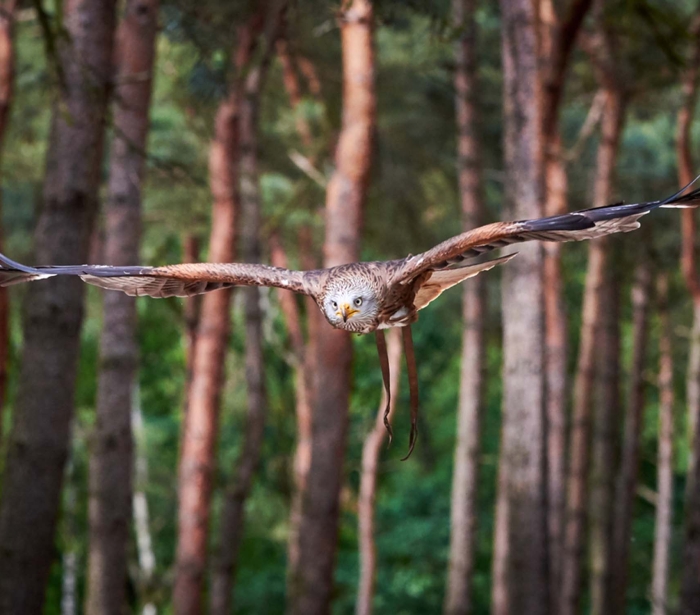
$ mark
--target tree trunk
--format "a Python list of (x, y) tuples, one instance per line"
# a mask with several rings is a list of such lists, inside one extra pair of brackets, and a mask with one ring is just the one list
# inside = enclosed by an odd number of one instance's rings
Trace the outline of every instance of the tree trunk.
[[(183, 415), (187, 413), (187, 402), (191, 385), (196, 337), (201, 310), (202, 295), (196, 295), (184, 299), (184, 306), (183, 310), (184, 316), (186, 335), (186, 363), (185, 367), (186, 379), (184, 396), (185, 402)], [(189, 234), (185, 237), (184, 246), (184, 257), (183, 262), (188, 263), (192, 263), (201, 262), (199, 239), (193, 234)]]
[(62, 554), (61, 603), (61, 615), (77, 615), (79, 602), (78, 597), (78, 584), (79, 564), (77, 543), (79, 539), (77, 535), (76, 520), (77, 490), (73, 459), (71, 457), (66, 465), (61, 530), (67, 545)]
[[(358, 506), (360, 572), (356, 608), (356, 615), (371, 615), (377, 565), (376, 560), (376, 552), (374, 518), (379, 457), (386, 438), (386, 429), (384, 423), (384, 411), (386, 407), (386, 393), (384, 392), (379, 407), (374, 427), (366, 437), (363, 445)], [(387, 333), (387, 350), (390, 372), (390, 388), (392, 394), (388, 419), (391, 424), (399, 391), (402, 350), (400, 329), (394, 328)]]
[(153, 548), (150, 526), (148, 503), (145, 490), (148, 483), (148, 462), (146, 437), (141, 406), (140, 388), (138, 384), (138, 378), (134, 380), (133, 386), (131, 416), (131, 422), (135, 443), (134, 485), (133, 500), (133, 518), (139, 567), (139, 595), (143, 606), (142, 615), (155, 615), (155, 605), (150, 601), (156, 566), (155, 554)]
[[(13, 96), (15, 71), (13, 30), (16, 0), (4, 0), (0, 17), (0, 151), (3, 145)], [(0, 438), (2, 435), (3, 411), (7, 388), (7, 376), (10, 340), (9, 335), (9, 305), (7, 288), (0, 288)], [(0, 251), (2, 251), (3, 235), (0, 223)], [(2, 215), (2, 203), (0, 195), (0, 219)]]
[[(294, 488), (290, 510), (288, 549), (287, 576), (289, 595), (294, 593), (293, 582), (298, 578), (299, 554), (299, 535), (302, 516), (302, 505), (305, 495), (311, 455), (311, 427), (313, 384), (311, 375), (315, 373), (314, 354), (315, 335), (319, 325), (325, 326), (312, 298), (305, 297), (307, 309), (308, 327), (307, 343), (304, 342), (299, 311), (295, 295), (286, 291), (279, 291), (281, 307), (291, 339), (295, 363), (296, 418), (297, 424), (296, 445), (293, 464)], [(284, 85), (295, 113), (297, 131), (307, 151), (313, 146), (312, 129), (299, 109), (301, 101), (301, 88), (287, 40), (278, 41), (277, 51), (282, 65)], [(318, 266), (313, 256), (312, 229), (306, 224), (299, 230), (299, 247), (303, 269), (314, 269)], [(287, 268), (287, 258), (278, 236), (274, 236), (272, 242), (272, 261), (274, 265)], [(306, 59), (302, 65), (312, 93), (318, 94), (320, 90), (314, 66)]]
[[(173, 598), (175, 615), (196, 615), (201, 612), (207, 552), (208, 530), (221, 394), (224, 382), (225, 357), (230, 325), (229, 309), (231, 292), (226, 288), (203, 296), (194, 354), (179, 466), (179, 485), (178, 538)], [(210, 148), (209, 166), (213, 205), (208, 262), (234, 262), (235, 221), (239, 204), (238, 184), (240, 147), (238, 127), (241, 97), (241, 84), (238, 74), (248, 62), (256, 35), (256, 26), (253, 18), (247, 25), (239, 28), (235, 65), (236, 75), (231, 81), (227, 97), (220, 105), (215, 118), (214, 138)]]
[[(549, 242), (544, 245), (545, 365), (546, 377), (547, 456), (548, 506), (547, 520), (548, 528), (550, 583), (552, 612), (556, 612), (560, 597), (563, 551), (564, 519), (566, 497), (567, 409), (569, 382), (567, 375), (568, 342), (567, 319), (564, 302), (561, 262), (561, 245), (555, 242)], [(556, 150), (547, 161), (546, 174), (547, 197), (545, 203), (545, 214), (549, 216), (564, 213), (567, 209), (567, 198), (566, 193), (568, 181), (565, 168), (561, 160), (561, 143), (557, 136), (556, 143), (549, 146)]]
[[(547, 513), (551, 611), (555, 612), (559, 609), (563, 553), (564, 517), (566, 496), (567, 404), (568, 389), (567, 366), (567, 320), (563, 297), (563, 282), (561, 268), (561, 245), (555, 242), (544, 244), (545, 367), (546, 386), (547, 448), (548, 509)], [(567, 210), (567, 196), (568, 180), (562, 154), (562, 146), (559, 130), (559, 116), (566, 75), (572, 50), (584, 18), (590, 7), (592, 0), (572, 0), (563, 19), (558, 18), (552, 0), (539, 0), (541, 26), (540, 51), (543, 69), (544, 90), (543, 115), (543, 133), (545, 153), (545, 215), (551, 216), (563, 213)]]
[(654, 549), (652, 587), (652, 615), (665, 615), (669, 612), (668, 605), (668, 590), (670, 554), (672, 531), (673, 493), (673, 455), (674, 409), (672, 337), (668, 300), (669, 288), (669, 279), (667, 274), (661, 274), (657, 281), (657, 290), (660, 326), (659, 353), (660, 352), (658, 385), (660, 390), (657, 477), (657, 497)]
[[(24, 342), (12, 433), (8, 449), (0, 510), (0, 613), (16, 614), (41, 612), (49, 570), (54, 556), (54, 535), (64, 468), (69, 445), (83, 308), (83, 284), (78, 278), (49, 280), (28, 287), (24, 309)], [(64, 24), (69, 36), (59, 39), (59, 59), (64, 80), (53, 112), (42, 208), (35, 235), (37, 262), (41, 264), (72, 264), (86, 262), (97, 206), (105, 117), (113, 65), (112, 47), (115, 17), (114, 1), (71, 0), (64, 3)]]
[[(221, 533), (217, 557), (213, 566), (210, 596), (211, 604), (210, 615), (228, 615), (232, 610), (232, 593), (240, 546), (244, 534), (245, 512), (244, 507), (252, 485), (253, 476), (259, 462), (265, 424), (267, 401), (265, 396), (262, 321), (262, 313), (260, 307), (260, 289), (256, 287), (243, 288), (245, 312), (245, 367), (248, 410), (243, 449), (236, 468), (233, 483), (226, 491), (221, 519)], [(259, 263), (261, 259), (261, 209), (258, 174), (257, 140), (259, 99), (270, 55), (266, 54), (261, 63), (249, 70), (240, 107), (239, 127), (240, 131), (241, 220), (240, 229), (241, 254), (243, 262)]]
[[(686, 284), (693, 300), (693, 325), (689, 346), (689, 358), (686, 382), (686, 398), (691, 445), (690, 461), (687, 479), (684, 526), (683, 571), (681, 586), (680, 613), (686, 615), (700, 611), (700, 470), (697, 465), (700, 458), (700, 353), (700, 278), (697, 268), (696, 229), (696, 213), (692, 210), (684, 210), (682, 214), (681, 237), (681, 264)], [(693, 47), (683, 79), (683, 104), (678, 113), (677, 138), (677, 152), (680, 184), (685, 185), (692, 179), (694, 172), (691, 152), (690, 129), (694, 113), (697, 94), (698, 68), (700, 61), (700, 17), (696, 17), (692, 25)]]
[[(311, 458), (312, 386), (310, 375), (313, 371), (311, 350), (304, 341), (299, 308), (295, 294), (290, 291), (278, 290), (282, 312), (291, 341), (295, 366), (295, 391), (296, 395), (295, 406), (297, 431), (293, 467), (293, 475), (294, 487), (290, 509), (287, 574), (289, 587), (298, 574), (299, 558), (299, 532), (302, 516), (302, 508)], [(287, 258), (278, 235), (274, 234), (271, 238), (271, 261), (274, 266), (288, 268)], [(309, 340), (314, 335), (313, 326), (316, 322), (310, 312), (309, 317)], [(302, 241), (301, 250), (306, 249)]]
[[(290, 610), (294, 614), (313, 615), (327, 613), (330, 607), (337, 536), (341, 474), (346, 440), (350, 386), (352, 348), (350, 335), (324, 325), (318, 327), (316, 343), (317, 366), (314, 376), (314, 407), (312, 425), (312, 449), (306, 496), (304, 500), (300, 532), (298, 577), (292, 580)], [(354, 0), (345, 7), (340, 19), (343, 56), (343, 123), (336, 153), (336, 169), (328, 187), (326, 203), (326, 233), (324, 247), (324, 265), (328, 267), (358, 260), (362, 209), (366, 194), (372, 159), (372, 144), (375, 127), (374, 55), (373, 44), (373, 8), (369, 0)]]
[[(572, 417), (569, 469), (567, 481), (566, 521), (564, 531), (564, 549), (562, 565), (561, 614), (566, 615), (576, 615), (579, 610), (585, 549), (586, 519), (588, 496), (590, 453), (590, 444), (595, 368), (597, 353), (601, 340), (600, 331), (602, 322), (606, 271), (608, 267), (609, 239), (592, 240), (589, 249), (589, 259), (584, 299), (580, 348), (574, 386), (574, 403)], [(615, 165), (624, 117), (623, 95), (618, 90), (608, 89), (602, 121), (594, 191), (594, 206), (600, 206), (610, 203)]]
[(591, 615), (606, 615), (610, 612), (612, 591), (610, 565), (611, 561), (612, 521), (614, 498), (614, 483), (620, 419), (620, 287), (622, 282), (619, 273), (620, 269), (614, 265), (618, 261), (616, 245), (610, 246), (608, 271), (605, 276), (600, 323), (599, 354), (606, 359), (597, 363), (595, 388), (597, 393), (593, 418), (593, 431), (590, 504), (588, 510), (590, 517), (590, 563)]
[[(472, 578), (474, 569), (476, 545), (477, 496), (480, 458), (481, 416), (483, 408), (484, 376), (484, 317), (486, 300), (484, 279), (478, 277), (463, 286), (463, 319), (462, 360), (456, 444), (452, 488), (450, 545), (450, 555), (444, 613), (451, 615), (470, 613), (472, 604)], [(476, 69), (476, 42), (475, 0), (454, 0), (452, 6), (453, 27), (461, 34), (454, 50), (456, 65), (454, 78), (456, 116), (458, 135), (458, 154), (457, 169), (464, 231), (475, 228), (483, 223), (482, 181), (480, 164), (481, 150), (477, 133), (478, 115), (476, 96), (478, 89)]]
[(682, 559), (683, 564), (681, 586), (680, 607), (679, 611), (680, 615), (696, 615), (700, 610), (700, 486), (698, 462), (700, 458), (700, 430), (696, 429), (692, 433), (693, 439), (691, 453), (691, 467), (689, 471), (686, 492), (686, 501), (684, 515), (684, 541)]
[(282, 68), (283, 81), (287, 92), (289, 96), (291, 105), (296, 115), (295, 120), (296, 129), (303, 144), (306, 149), (310, 149), (313, 143), (313, 136), (309, 125), (306, 119), (300, 111), (300, 104), (302, 100), (301, 90), (294, 65), (293, 59), (289, 49), (288, 40), (284, 37), (280, 37), (276, 43), (277, 52)]
[[(545, 454), (546, 444), (544, 393), (544, 325), (542, 251), (540, 244), (528, 244), (503, 273), (502, 302), (504, 329), (503, 420), (496, 518), (492, 597), (493, 615), (504, 615), (517, 611), (525, 615), (548, 612), (548, 587)], [(544, 193), (544, 154), (542, 145), (542, 87), (538, 73), (537, 10), (530, 0), (503, 0), (501, 4), (504, 75), (504, 110), (507, 219), (537, 218), (541, 216)]]
[(637, 483), (640, 449), (640, 436), (642, 427), (645, 391), (644, 371), (648, 331), (649, 298), (651, 283), (651, 273), (647, 255), (641, 254), (635, 269), (632, 293), (633, 315), (633, 352), (630, 374), (630, 391), (627, 402), (619, 475), (616, 482), (613, 524), (613, 559), (611, 564), (612, 584), (614, 590), (611, 614), (620, 615), (625, 614), (625, 605), (628, 571), (632, 516)]
[[(126, 607), (127, 571), (127, 550), (129, 541), (131, 517), (133, 449), (131, 426), (132, 395), (138, 366), (138, 345), (136, 337), (136, 310), (135, 299), (121, 293), (105, 292), (103, 296), (103, 320), (95, 427), (91, 442), (89, 489), (89, 523), (90, 529), (86, 610), (87, 615), (121, 615)], [(112, 144), (108, 196), (106, 206), (105, 259), (110, 265), (123, 266), (138, 264), (141, 223), (141, 191), (148, 126), (158, 13), (158, 0), (130, 0), (117, 34), (117, 81), (114, 120), (115, 136)]]

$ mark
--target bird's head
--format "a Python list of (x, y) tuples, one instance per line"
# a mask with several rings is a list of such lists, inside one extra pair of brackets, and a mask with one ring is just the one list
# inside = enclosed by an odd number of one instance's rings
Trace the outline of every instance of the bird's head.
[(365, 333), (375, 329), (379, 307), (376, 291), (367, 284), (357, 281), (340, 279), (329, 284), (327, 291), (323, 300), (322, 309), (326, 318), (332, 326), (352, 332)]

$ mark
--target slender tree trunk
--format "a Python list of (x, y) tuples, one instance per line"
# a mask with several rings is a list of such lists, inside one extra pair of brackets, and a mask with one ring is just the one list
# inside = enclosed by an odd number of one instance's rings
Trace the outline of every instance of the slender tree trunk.
[[(237, 462), (233, 483), (226, 491), (221, 519), (220, 542), (212, 573), (210, 597), (211, 602), (210, 615), (228, 615), (232, 609), (232, 593), (239, 552), (244, 533), (245, 513), (244, 507), (252, 485), (253, 476), (259, 462), (265, 424), (267, 401), (265, 395), (262, 322), (259, 287), (242, 288), (244, 295), (245, 317), (245, 365), (248, 411), (243, 450)], [(240, 229), (241, 254), (243, 262), (259, 263), (261, 259), (261, 209), (258, 174), (257, 135), (259, 101), (270, 53), (266, 53), (261, 63), (249, 70), (240, 107), (239, 125), (240, 129), (241, 222)]]
[(611, 251), (604, 284), (600, 328), (599, 356), (604, 357), (605, 361), (599, 361), (596, 370), (596, 387), (597, 394), (593, 419), (593, 431), (590, 505), (588, 509), (590, 517), (590, 567), (591, 609), (592, 615), (605, 615), (610, 612), (612, 591), (610, 570), (612, 537), (612, 520), (614, 500), (614, 482), (620, 420), (620, 290), (621, 284), (615, 246), (611, 245)]
[(657, 480), (657, 498), (652, 585), (652, 615), (665, 615), (669, 612), (668, 605), (668, 591), (673, 505), (673, 455), (674, 409), (672, 338), (668, 301), (669, 279), (667, 274), (661, 274), (657, 281), (657, 291), (660, 325), (659, 354), (659, 385), (660, 393)]
[[(202, 295), (196, 295), (184, 299), (184, 315), (186, 335), (186, 380), (184, 396), (185, 401), (184, 414), (187, 414), (187, 404), (192, 378), (193, 365), (197, 331), (199, 323), (201, 309)], [(201, 262), (199, 239), (193, 234), (188, 234), (185, 239), (184, 246), (184, 257), (183, 262), (190, 263)]]
[[(121, 293), (105, 292), (103, 296), (103, 321), (95, 427), (91, 442), (89, 510), (90, 535), (86, 611), (88, 615), (121, 615), (126, 607), (127, 557), (131, 518), (133, 447), (131, 427), (132, 392), (138, 365), (138, 346), (136, 336), (136, 300)], [(158, 13), (158, 0), (129, 0), (117, 36), (117, 81), (114, 119), (115, 135), (112, 145), (109, 185), (106, 209), (105, 258), (110, 265), (122, 266), (138, 264), (141, 223), (141, 190), (149, 115)]]
[(78, 576), (79, 572), (78, 559), (76, 517), (77, 493), (73, 458), (66, 463), (64, 498), (61, 527), (67, 547), (62, 554), (61, 603), (61, 615), (76, 615), (78, 611)]
[[(372, 611), (377, 564), (375, 537), (375, 507), (378, 466), (381, 451), (386, 438), (386, 429), (384, 423), (384, 412), (387, 400), (384, 391), (379, 407), (374, 427), (366, 437), (363, 445), (358, 507), (360, 574), (355, 615), (371, 615)], [(387, 349), (390, 371), (390, 389), (393, 393), (390, 402), (389, 422), (392, 421), (399, 389), (402, 352), (400, 329), (394, 328), (387, 333)]]
[[(551, 611), (555, 612), (559, 609), (563, 554), (564, 516), (566, 495), (567, 405), (568, 386), (567, 369), (567, 320), (563, 297), (563, 282), (561, 268), (561, 245), (555, 242), (544, 244), (545, 367), (546, 373), (546, 386), (548, 510), (547, 514)], [(591, 0), (571, 0), (563, 19), (559, 19), (552, 0), (539, 0), (541, 27), (540, 49), (544, 86), (543, 117), (543, 133), (545, 153), (545, 215), (551, 216), (563, 213), (567, 210), (567, 196), (568, 180), (562, 154), (562, 146), (558, 124), (561, 103), (570, 56), (583, 20), (591, 5)]]
[(642, 427), (645, 391), (645, 381), (643, 376), (647, 346), (649, 301), (651, 282), (651, 274), (649, 262), (645, 254), (640, 254), (635, 270), (632, 292), (633, 316), (633, 353), (630, 374), (630, 391), (627, 403), (619, 474), (616, 482), (613, 524), (613, 557), (611, 568), (613, 593), (611, 614), (623, 615), (625, 611), (632, 515), (637, 483), (640, 449), (640, 436)]
[[(0, 612), (15, 615), (41, 612), (49, 570), (54, 556), (54, 536), (64, 469), (69, 444), (83, 307), (83, 284), (77, 279), (53, 279), (28, 287), (24, 311), (24, 344), (12, 433), (8, 449), (0, 511)], [(64, 3), (64, 25), (69, 35), (59, 40), (59, 60), (65, 82), (53, 112), (44, 189), (44, 200), (36, 231), (36, 261), (42, 264), (70, 264), (86, 262), (98, 198), (105, 114), (112, 73), (112, 50), (115, 16), (114, 1), (72, 0)]]
[(313, 138), (310, 126), (301, 112), (300, 105), (302, 98), (301, 90), (294, 65), (293, 58), (289, 50), (289, 45), (286, 37), (280, 37), (276, 44), (277, 54), (282, 65), (282, 71), (285, 88), (289, 96), (291, 105), (296, 115), (295, 122), (297, 131), (305, 148), (310, 149), (313, 143)]
[[(303, 505), (300, 532), (298, 577), (292, 580), (290, 610), (294, 614), (313, 615), (327, 613), (330, 607), (337, 536), (341, 474), (346, 440), (350, 386), (352, 347), (350, 338), (345, 332), (321, 325), (317, 332), (316, 346), (317, 364), (314, 376), (314, 408), (312, 424), (312, 449), (306, 496)], [(372, 144), (375, 126), (374, 54), (373, 45), (373, 8), (369, 0), (354, 0), (345, 6), (340, 18), (343, 55), (343, 124), (336, 153), (336, 169), (328, 187), (326, 203), (326, 232), (324, 248), (324, 266), (333, 266), (358, 260), (362, 209), (366, 194), (372, 158)]]
[[(560, 597), (563, 551), (564, 519), (566, 496), (567, 425), (567, 408), (569, 381), (567, 375), (568, 337), (561, 265), (561, 245), (555, 242), (549, 242), (544, 245), (544, 280), (546, 399), (547, 432), (548, 528), (551, 603), (557, 607), (549, 610), (556, 612)], [(547, 161), (546, 175), (547, 197), (545, 204), (545, 214), (549, 216), (564, 213), (567, 209), (567, 176), (561, 158), (561, 143), (557, 137), (556, 144), (549, 145), (556, 150)]]
[[(15, 71), (13, 30), (16, 0), (4, 0), (0, 17), (0, 151), (3, 146), (10, 110), (13, 95)], [(2, 436), (3, 410), (7, 387), (7, 376), (10, 340), (9, 335), (9, 305), (7, 288), (0, 288), (0, 437)], [(2, 251), (3, 235), (0, 223), (0, 251)], [(2, 215), (2, 203), (0, 195), (0, 219)]]
[(155, 606), (151, 601), (156, 563), (150, 526), (148, 502), (145, 490), (148, 483), (148, 462), (146, 436), (141, 405), (140, 388), (138, 384), (138, 378), (135, 378), (133, 385), (131, 417), (132, 430), (135, 442), (135, 462), (133, 502), (133, 514), (134, 528), (139, 566), (139, 587), (142, 606), (142, 615), (155, 615), (156, 611)]
[(684, 540), (682, 560), (683, 564), (682, 573), (680, 605), (679, 615), (694, 615), (700, 612), (700, 484), (698, 463), (700, 459), (700, 431), (696, 428), (692, 433), (691, 467), (689, 471), (686, 493), (686, 501), (684, 515)]
[[(311, 427), (313, 384), (311, 375), (315, 372), (313, 347), (318, 326), (326, 326), (320, 320), (315, 302), (310, 297), (306, 297), (308, 324), (307, 344), (304, 342), (298, 306), (294, 295), (286, 291), (279, 291), (281, 306), (291, 339), (295, 362), (296, 419), (297, 425), (296, 446), (293, 464), (294, 488), (290, 510), (290, 523), (288, 545), (287, 583), (289, 596), (294, 593), (293, 581), (299, 577), (299, 537), (303, 502), (305, 495), (311, 456)], [(311, 129), (299, 108), (301, 101), (301, 88), (295, 68), (295, 59), (291, 53), (286, 39), (278, 40), (277, 51), (283, 68), (283, 80), (292, 106), (296, 114), (297, 131), (306, 149), (310, 150), (313, 144)], [(306, 270), (318, 267), (313, 255), (312, 229), (307, 225), (299, 230), (299, 249), (303, 266)], [(287, 268), (287, 259), (278, 237), (273, 237), (272, 264)], [(318, 94), (320, 90), (314, 67), (307, 59), (303, 64), (312, 93)]]
[[(593, 240), (589, 248), (589, 259), (583, 310), (581, 338), (574, 388), (574, 403), (572, 415), (569, 472), (567, 480), (567, 495), (561, 594), (562, 600), (560, 611), (563, 615), (576, 615), (579, 610), (585, 549), (586, 519), (588, 496), (590, 453), (590, 443), (596, 358), (601, 336), (606, 271), (608, 267), (609, 239)], [(611, 201), (614, 170), (624, 118), (624, 105), (621, 91), (609, 89), (606, 93), (606, 100), (602, 123), (594, 192), (594, 206), (601, 206)]]
[[(496, 518), (492, 597), (493, 615), (504, 615), (517, 611), (525, 615), (547, 613), (549, 604), (547, 551), (544, 378), (544, 325), (542, 247), (533, 243), (520, 251), (519, 258), (504, 270), (502, 301), (504, 329), (503, 420)], [(538, 18), (535, 4), (528, 0), (501, 1), (504, 77), (504, 109), (507, 218), (532, 218), (541, 216), (544, 191), (544, 156), (542, 140), (542, 89), (538, 71)]]
[[(484, 374), (484, 318), (486, 297), (484, 280), (478, 277), (463, 286), (463, 320), (462, 359), (456, 445), (452, 488), (450, 550), (447, 591), (443, 611), (450, 615), (470, 613), (472, 604), (472, 579), (474, 568), (476, 545), (477, 496), (480, 457), (481, 416), (483, 408)], [(481, 149), (477, 133), (478, 115), (476, 96), (478, 89), (476, 77), (476, 0), (454, 0), (452, 6), (453, 25), (460, 35), (454, 50), (456, 65), (454, 78), (456, 115), (458, 135), (458, 156), (457, 169), (464, 231), (478, 227), (483, 221), (482, 187), (480, 161)]]
[[(179, 466), (179, 484), (178, 539), (173, 597), (175, 615), (196, 615), (201, 612), (207, 552), (207, 544), (212, 484), (221, 395), (224, 381), (225, 355), (230, 326), (230, 290), (220, 290), (203, 296), (194, 354), (190, 387)], [(228, 96), (220, 105), (215, 118), (214, 140), (211, 145), (209, 161), (210, 179), (213, 198), (212, 223), (208, 258), (210, 262), (234, 262), (235, 222), (239, 205), (238, 181), (240, 148), (238, 127), (241, 97), (241, 82), (236, 74), (230, 83)], [(256, 26), (253, 18), (247, 25), (239, 28), (235, 67), (237, 73), (247, 64), (256, 35)]]
[[(687, 615), (700, 611), (700, 471), (697, 464), (700, 459), (700, 354), (700, 275), (697, 269), (696, 233), (697, 229), (696, 214), (693, 210), (684, 210), (682, 214), (681, 235), (681, 265), (686, 284), (693, 300), (693, 325), (689, 345), (689, 358), (686, 379), (686, 398), (691, 448), (690, 461), (686, 485), (683, 559), (680, 608), (681, 615)], [(694, 171), (691, 153), (690, 129), (694, 113), (697, 94), (698, 68), (700, 61), (700, 17), (696, 16), (691, 29), (693, 36), (691, 53), (683, 79), (683, 103), (678, 113), (677, 130), (677, 152), (680, 184), (685, 186), (693, 177)]]
[[(290, 509), (290, 524), (288, 544), (288, 556), (287, 573), (289, 586), (298, 575), (299, 555), (299, 532), (302, 516), (302, 505), (307, 483), (307, 478), (311, 460), (312, 386), (310, 375), (313, 370), (309, 349), (304, 341), (300, 313), (295, 294), (289, 291), (279, 290), (280, 304), (291, 342), (295, 364), (295, 389), (296, 397), (295, 404), (297, 432), (296, 437), (296, 446), (293, 463), (293, 474), (294, 488)], [(271, 261), (274, 266), (288, 268), (287, 258), (278, 235), (274, 234), (271, 238)], [(309, 321), (310, 329), (314, 322), (310, 314)], [(310, 330), (309, 339), (314, 334)], [(302, 243), (301, 250), (306, 247)]]

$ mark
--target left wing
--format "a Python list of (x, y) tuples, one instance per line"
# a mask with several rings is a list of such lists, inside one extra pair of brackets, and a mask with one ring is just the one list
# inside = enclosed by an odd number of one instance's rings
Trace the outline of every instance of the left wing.
[(183, 264), (160, 267), (146, 267), (138, 266), (120, 267), (93, 265), (38, 267), (29, 267), (16, 262), (0, 254), (0, 287), (63, 275), (78, 276), (85, 282), (105, 289), (121, 291), (132, 296), (149, 296), (159, 298), (177, 296), (184, 297), (236, 286), (272, 286), (287, 289), (295, 292), (315, 296), (322, 271), (298, 271), (258, 264), (228, 263), (207, 263)]
[(628, 232), (639, 228), (639, 218), (658, 207), (671, 207), (696, 206), (700, 199), (700, 189), (682, 195), (698, 178), (679, 192), (664, 200), (629, 205), (619, 204), (583, 210), (576, 212), (532, 220), (493, 223), (468, 231), (443, 242), (424, 253), (406, 258), (394, 269), (390, 282), (404, 284), (409, 283), (425, 272), (449, 269), (465, 260), (511, 244), (534, 240), (562, 242), (588, 240), (620, 232)]

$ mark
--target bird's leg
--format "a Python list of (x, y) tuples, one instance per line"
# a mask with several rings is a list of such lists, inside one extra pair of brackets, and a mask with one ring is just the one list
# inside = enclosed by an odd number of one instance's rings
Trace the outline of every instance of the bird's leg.
[(383, 417), (384, 424), (388, 434), (390, 445), (393, 437), (393, 432), (390, 424), (388, 418), (390, 411), (391, 398), (390, 381), (390, 369), (387, 348), (384, 331), (377, 329), (375, 332), (375, 336), (377, 348), (383, 379), (386, 396), (386, 405)]
[(407, 460), (413, 452), (418, 434), (417, 423), (419, 404), (418, 380), (416, 362), (411, 330), (410, 324), (402, 328), (404, 350), (407, 364), (407, 371), (409, 383), (410, 399), (411, 427), (409, 441), (409, 449), (408, 453), (401, 461)]

